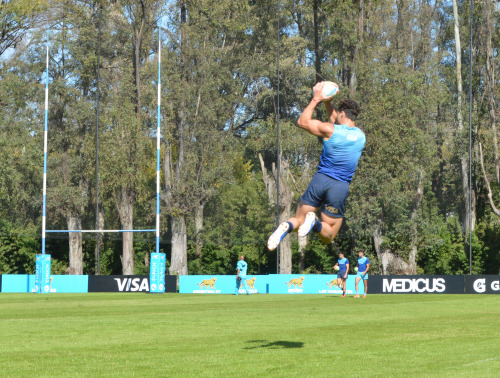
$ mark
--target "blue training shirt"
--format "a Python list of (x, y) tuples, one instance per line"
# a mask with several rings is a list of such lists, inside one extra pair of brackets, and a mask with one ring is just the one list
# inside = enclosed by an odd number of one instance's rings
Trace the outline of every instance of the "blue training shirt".
[(349, 260), (344, 257), (345, 258), (339, 259), (338, 258), (339, 272), (346, 272), (347, 268), (347, 265), (349, 265)]
[(318, 172), (326, 175), (336, 180), (344, 182), (350, 183), (355, 172), (363, 149), (366, 141), (365, 135), (358, 127), (349, 127), (346, 125), (340, 125), (334, 124), (334, 131), (331, 137), (327, 140), (323, 140), (323, 148), (318, 168)]
[(367, 268), (367, 264), (369, 264), (369, 259), (366, 257), (361, 257), (357, 259), (358, 263), (358, 272), (365, 272)]
[(243, 260), (239, 260), (236, 267), (236, 270), (240, 269), (239, 276), (242, 277), (246, 277), (247, 273), (247, 263)]

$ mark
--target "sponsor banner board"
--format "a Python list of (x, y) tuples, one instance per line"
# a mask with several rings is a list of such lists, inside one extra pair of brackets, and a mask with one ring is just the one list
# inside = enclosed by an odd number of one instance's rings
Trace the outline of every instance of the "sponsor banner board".
[(2, 292), (2, 276), (0, 273), (0, 292)]
[(380, 276), (371, 276), (368, 286), (368, 293), (379, 294), (464, 294), (464, 276), (426, 275), (416, 275), (386, 276), (382, 275)]
[(36, 257), (35, 280), (33, 292), (40, 293), (50, 293), (51, 284), (51, 278), (50, 274), (51, 268), (51, 255), (47, 254), (37, 254)]
[(465, 293), (470, 294), (500, 294), (500, 275), (475, 275), (471, 276), (465, 276)]
[[(53, 293), (86, 293), (88, 290), (88, 275), (52, 275), (49, 279), (48, 292)], [(36, 275), (8, 274), (2, 276), (3, 283), (2, 288), (2, 292), (9, 293), (37, 293), (39, 289), (35, 283), (36, 279)]]
[[(342, 295), (342, 288), (337, 285), (337, 274), (312, 274), (307, 275), (295, 274), (283, 274), (279, 275), (269, 275), (269, 294), (335, 294)], [(346, 294), (355, 294), (355, 275), (348, 275), (346, 282)], [(360, 294), (364, 293), (364, 281), (361, 279), (358, 286)], [(368, 282), (373, 278), (369, 275)]]
[[(223, 275), (181, 275), (179, 278), (179, 293), (204, 294), (236, 294), (237, 284), (236, 275), (225, 276)], [(268, 287), (268, 280), (269, 276), (265, 275), (247, 275), (246, 281), (249, 290), (249, 294), (263, 294), (267, 293)], [(239, 294), (246, 294), (246, 290), (242, 284), (239, 289)]]
[(150, 288), (150, 293), (165, 293), (165, 265), (166, 257), (165, 253), (151, 253), (150, 264), (150, 274), (149, 278)]
[[(149, 275), (111, 275), (109, 276), (88, 276), (88, 292), (149, 292)], [(164, 292), (176, 292), (176, 276), (165, 276), (165, 283)]]

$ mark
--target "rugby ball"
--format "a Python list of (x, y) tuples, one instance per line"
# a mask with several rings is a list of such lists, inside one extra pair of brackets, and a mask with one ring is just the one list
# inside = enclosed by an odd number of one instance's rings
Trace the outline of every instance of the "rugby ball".
[(333, 82), (329, 81), (325, 81), (323, 87), (322, 92), (322, 96), (326, 98), (322, 102), (327, 102), (331, 100), (333, 96), (334, 96), (339, 92), (339, 88), (337, 84)]
[(358, 272), (358, 267), (355, 267), (354, 270), (356, 272)]
[(335, 271), (339, 271), (339, 266), (336, 266), (334, 267)]

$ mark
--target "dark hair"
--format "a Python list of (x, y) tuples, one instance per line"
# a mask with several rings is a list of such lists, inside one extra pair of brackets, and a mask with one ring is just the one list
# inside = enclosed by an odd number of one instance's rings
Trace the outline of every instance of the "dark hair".
[(344, 111), (345, 114), (347, 118), (353, 121), (355, 121), (357, 117), (360, 112), (360, 108), (357, 102), (351, 99), (341, 99), (337, 107), (337, 111), (340, 112)]

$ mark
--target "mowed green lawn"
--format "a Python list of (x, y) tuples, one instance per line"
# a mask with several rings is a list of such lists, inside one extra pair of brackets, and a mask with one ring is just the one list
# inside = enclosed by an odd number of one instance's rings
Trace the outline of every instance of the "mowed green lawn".
[(488, 295), (372, 295), (366, 298), (314, 295), (254, 295), (250, 296), (161, 294), (0, 294), (0, 376), (108, 376), (112, 375), (133, 376), (326, 376), (498, 376), (500, 371), (500, 296)]

